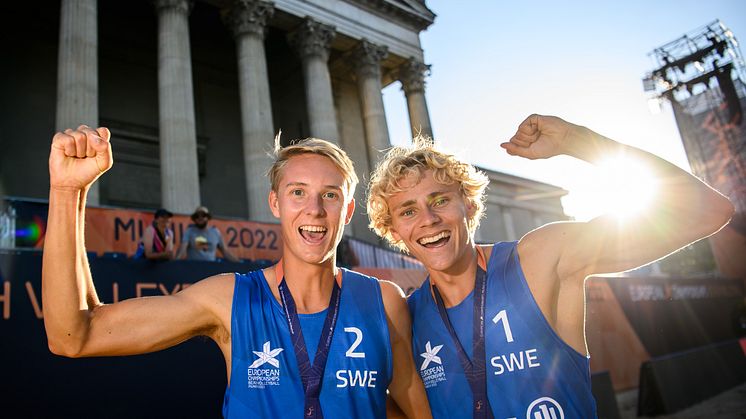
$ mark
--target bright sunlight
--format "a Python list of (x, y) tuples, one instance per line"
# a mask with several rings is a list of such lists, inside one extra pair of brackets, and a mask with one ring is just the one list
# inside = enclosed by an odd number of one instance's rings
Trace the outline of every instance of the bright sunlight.
[(569, 189), (571, 193), (562, 201), (568, 213), (573, 215), (576, 220), (585, 221), (603, 214), (614, 214), (620, 221), (647, 209), (657, 191), (658, 182), (644, 165), (634, 160), (623, 157), (615, 157), (597, 165), (589, 166), (584, 175), (575, 179)]
[(593, 183), (596, 190), (596, 199), (601, 206), (603, 213), (612, 213), (621, 220), (637, 214), (648, 207), (657, 191), (658, 182), (646, 167), (638, 162), (624, 157), (617, 157), (606, 161), (596, 166), (597, 175)]

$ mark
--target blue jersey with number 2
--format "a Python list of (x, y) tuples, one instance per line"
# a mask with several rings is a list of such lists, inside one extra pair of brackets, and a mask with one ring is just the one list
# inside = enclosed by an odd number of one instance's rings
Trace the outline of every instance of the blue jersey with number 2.
[[(569, 346), (555, 333), (542, 314), (531, 293), (522, 272), (515, 243), (495, 243), (487, 268), (487, 296), (485, 308), (485, 333), (487, 394), (495, 419), (519, 418), (541, 419), (596, 418), (595, 401), (591, 393), (589, 359)], [(434, 418), (469, 418), (473, 416), (471, 391), (453, 341), (440, 316), (432, 296), (429, 279), (408, 298), (413, 320), (413, 344), (415, 363), (423, 380)], [(472, 357), (473, 298), (470, 294), (464, 302), (448, 310), (449, 318), (467, 354)]]
[[(291, 337), (283, 308), (273, 295), (261, 270), (245, 274), (236, 274), (233, 299), (231, 332), (232, 344), (232, 361), (230, 382), (224, 398), (223, 415), (227, 418), (302, 418), (304, 411), (304, 394)], [(386, 391), (392, 375), (392, 360), (389, 333), (378, 280), (351, 271), (343, 270), (339, 315), (336, 324), (324, 373), (320, 395), (320, 404), (325, 418), (385, 418)], [(300, 322), (309, 351), (309, 359), (313, 359), (321, 327), (315, 323), (324, 321), (325, 314), (301, 315)]]

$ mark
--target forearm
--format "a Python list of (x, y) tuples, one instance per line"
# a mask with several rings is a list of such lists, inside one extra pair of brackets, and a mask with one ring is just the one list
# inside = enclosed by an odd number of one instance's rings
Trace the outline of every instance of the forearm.
[(95, 291), (87, 289), (90, 278), (82, 237), (81, 214), (80, 208), (82, 191), (69, 189), (50, 189), (49, 212), (44, 247), (42, 273), (42, 291), (44, 320), (50, 348), (55, 353), (70, 354), (76, 352), (87, 336), (89, 300), (95, 300)]
[(622, 144), (598, 134), (587, 128), (580, 126), (573, 126), (569, 133), (574, 137), (567, 141), (566, 154), (596, 165), (610, 159), (621, 158), (638, 163), (650, 172), (650, 182), (658, 182), (658, 189), (651, 210), (665, 216), (671, 228), (675, 229), (685, 225), (700, 226), (706, 229), (717, 229), (729, 220), (733, 210), (729, 200), (697, 178), (671, 163), (653, 154), (634, 147)]
[(100, 304), (100, 301), (95, 290), (89, 263), (87, 251), (85, 245), (86, 212), (85, 211), (87, 195), (89, 188), (85, 188), (80, 194), (78, 206), (78, 239), (76, 240), (78, 247), (79, 272), (82, 272), (86, 280), (86, 300), (88, 307), (93, 307)]

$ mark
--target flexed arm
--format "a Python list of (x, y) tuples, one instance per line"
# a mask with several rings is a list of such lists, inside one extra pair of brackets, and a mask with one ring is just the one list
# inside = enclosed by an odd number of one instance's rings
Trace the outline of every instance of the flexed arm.
[(530, 244), (533, 249), (542, 249), (541, 256), (548, 263), (556, 263), (556, 271), (560, 278), (574, 277), (583, 278), (589, 274), (624, 271), (656, 260), (692, 242), (712, 234), (728, 222), (733, 212), (733, 207), (728, 199), (695, 177), (672, 164), (650, 153), (617, 142), (602, 136), (584, 127), (569, 123), (557, 117), (533, 115), (524, 120), (510, 141), (501, 145), (509, 154), (531, 159), (547, 158), (563, 154), (595, 164), (607, 158), (622, 155), (627, 159), (638, 161), (650, 169), (653, 177), (659, 179), (659, 191), (650, 209), (622, 223), (610, 214), (603, 215), (584, 223), (555, 223), (536, 230), (525, 237), (524, 247)]
[[(42, 274), (43, 312), (49, 347), (52, 352), (70, 357), (133, 354), (149, 352), (172, 346), (198, 334), (208, 335), (219, 341), (217, 337), (229, 335), (229, 312), (232, 288), (231, 276), (217, 276), (201, 282), (175, 295), (132, 299), (109, 305), (101, 304), (96, 294), (86, 256), (84, 240), (85, 194), (92, 183), (113, 165), (108, 129), (102, 128), (95, 130), (81, 125), (77, 130), (67, 130), (54, 136), (49, 158), (50, 178), (49, 215), (44, 247)], [(226, 351), (227, 345), (223, 338), (222, 350)]]
[(56, 353), (71, 351), (67, 343), (83, 338), (86, 332), (84, 313), (100, 303), (94, 289), (86, 254), (84, 240), (86, 194), (91, 184), (113, 165), (109, 131), (105, 127), (97, 130), (82, 125), (76, 130), (68, 130), (54, 134), (49, 159), (50, 182), (49, 213), (44, 245), (42, 276), (42, 284), (44, 319), (51, 350)]

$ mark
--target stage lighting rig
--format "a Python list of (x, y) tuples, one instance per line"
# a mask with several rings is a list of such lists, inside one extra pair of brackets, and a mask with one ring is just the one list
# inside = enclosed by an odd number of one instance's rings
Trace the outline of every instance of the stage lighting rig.
[(738, 80), (741, 87), (746, 79), (743, 60), (738, 43), (734, 35), (721, 21), (717, 20), (699, 29), (689, 33), (652, 51), (649, 55), (654, 59), (656, 68), (643, 77), (643, 87), (646, 92), (650, 92), (652, 100), (660, 101), (664, 99), (679, 102), (712, 87), (715, 81), (727, 104), (731, 120), (740, 125), (742, 118), (742, 111), (734, 79)]

